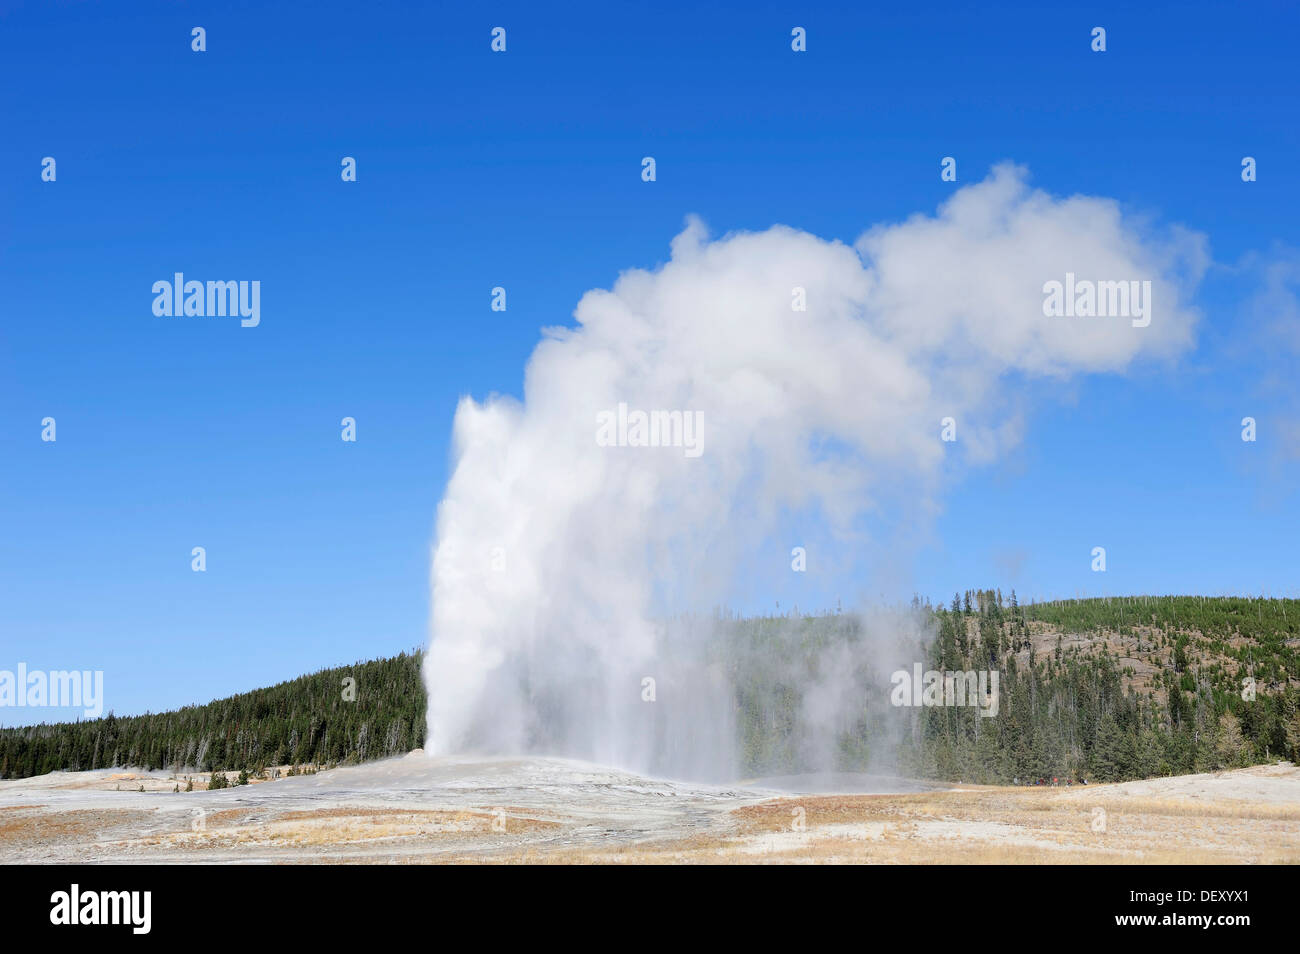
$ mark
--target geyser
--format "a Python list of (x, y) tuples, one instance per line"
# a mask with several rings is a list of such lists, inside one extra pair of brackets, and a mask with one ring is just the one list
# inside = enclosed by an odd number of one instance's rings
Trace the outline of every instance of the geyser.
[[(1009, 382), (1126, 370), (1139, 357), (1172, 358), (1191, 343), (1196, 317), (1184, 304), (1204, 265), (1201, 237), (1180, 229), (1156, 233), (1126, 218), (1111, 199), (1057, 198), (1027, 187), (1023, 170), (1003, 164), (984, 181), (956, 191), (934, 215), (869, 229), (852, 247), (782, 226), (710, 240), (696, 219), (672, 241), (670, 260), (655, 271), (625, 271), (610, 290), (589, 290), (575, 308), (576, 326), (548, 329), (527, 363), (524, 398), (462, 399), (454, 421), (454, 469), (438, 511), (432, 571), (432, 633), (424, 668), (429, 697), (427, 752), (536, 753), (571, 756), (647, 772), (702, 778), (729, 774), (736, 768), (736, 659), (746, 651), (713, 610), (760, 590), (773, 572), (788, 572), (791, 546), (808, 544), (826, 593), (879, 592), (862, 581), (856, 555), (871, 551), (875, 520), (924, 521), (956, 465), (986, 462), (1020, 438), (1022, 410)], [(874, 663), (870, 656), (900, 629), (897, 619), (866, 620), (867, 637), (847, 640), (815, 667), (786, 659), (789, 678), (804, 678), (803, 711), (813, 725), (851, 727), (862, 710), (864, 678), (889, 691), (889, 672), (919, 657)], [(1044, 316), (1043, 283), (1068, 272), (1094, 281), (1149, 279), (1156, 308), (1148, 325)], [(691, 443), (633, 440), (629, 420), (611, 428), (609, 410), (624, 407), (668, 423), (692, 421)], [(942, 419), (955, 421), (957, 441), (941, 440)]]

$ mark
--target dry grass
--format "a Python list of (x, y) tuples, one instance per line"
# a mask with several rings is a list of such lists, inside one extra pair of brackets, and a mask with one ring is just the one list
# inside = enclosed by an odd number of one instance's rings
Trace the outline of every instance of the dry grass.
[(1138, 797), (1107, 798), (1104, 794), (1092, 802), (1113, 811), (1141, 815), (1161, 815), (1182, 818), (1270, 820), (1300, 822), (1300, 805), (1280, 805), (1242, 801), (1227, 801), (1205, 802), (1187, 799)]
[[(1300, 829), (1290, 823), (1300, 820), (1300, 806), (1231, 801), (1199, 802), (1193, 799), (1134, 797), (1101, 786), (1088, 797), (1063, 797), (1063, 792), (1001, 789), (891, 796), (782, 799), (733, 811), (746, 840), (735, 844), (736, 851), (756, 850), (790, 859), (923, 863), (1086, 863), (1113, 862), (1170, 864), (1247, 862), (1300, 863)], [(798, 828), (800, 808), (805, 828)]]
[(485, 811), (452, 811), (342, 806), (333, 808), (287, 811), (270, 818), (252, 819), (248, 812), (223, 812), (208, 817), (200, 830), (175, 831), (156, 839), (141, 840), (140, 844), (194, 851), (248, 847), (291, 850), (305, 848), (350, 849), (394, 841), (426, 845), (450, 838), (496, 838), (561, 828), (561, 823), (551, 820)]
[(92, 845), (107, 832), (143, 823), (152, 816), (150, 812), (122, 811), (73, 811), (54, 813), (39, 811), (46, 806), (22, 806), (22, 814), (5, 815), (0, 821), (0, 852), (35, 849), (54, 843)]

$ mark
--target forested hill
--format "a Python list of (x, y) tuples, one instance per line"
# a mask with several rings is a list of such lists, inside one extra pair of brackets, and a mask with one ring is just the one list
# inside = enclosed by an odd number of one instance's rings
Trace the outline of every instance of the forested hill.
[(1076, 600), (1024, 605), (995, 591), (970, 591), (935, 612), (939, 626), (930, 661), (942, 670), (996, 668), (1002, 676), (999, 717), (985, 720), (969, 709), (920, 709), (916, 730), (904, 747), (904, 764), (918, 775), (989, 782), (1084, 777), (1106, 781), (1216, 770), (1285, 759), (1300, 762), (1300, 601), (1287, 599), (1186, 597), (1131, 597)]
[(108, 716), (94, 720), (0, 730), (0, 778), (24, 777), (59, 770), (87, 770), (118, 766), (211, 770), (255, 769), (283, 764), (324, 764), (382, 758), (422, 746), (425, 727), (425, 696), (420, 673), (421, 653), (404, 653), (397, 656), (319, 671), (275, 686), (169, 712), (128, 717)]
[[(998, 717), (983, 718), (975, 708), (889, 708), (889, 687), (865, 666), (849, 696), (861, 709), (829, 745), (811, 745), (804, 716), (813, 706), (817, 674), (876, 651), (872, 620), (836, 614), (719, 620), (725, 631), (722, 659), (732, 686), (741, 774), (751, 776), (825, 770), (827, 753), (844, 772), (892, 766), (909, 775), (991, 783), (1054, 777), (1111, 780), (1204, 771), (1288, 758), (1300, 762), (1300, 601), (1255, 598), (1133, 597), (1024, 604), (996, 590), (970, 590), (940, 608), (916, 602), (928, 643), (906, 658), (940, 671), (995, 670), (1000, 676)], [(129, 765), (151, 769), (248, 770), (287, 764), (332, 764), (393, 756), (423, 745), (426, 709), (419, 651), (314, 673), (279, 685), (167, 713), (0, 730), (0, 779)]]

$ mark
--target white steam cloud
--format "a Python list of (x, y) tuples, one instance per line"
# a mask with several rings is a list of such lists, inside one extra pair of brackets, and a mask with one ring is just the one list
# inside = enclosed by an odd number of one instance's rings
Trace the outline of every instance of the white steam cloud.
[[(725, 659), (706, 614), (751, 584), (757, 553), (773, 552), (787, 572), (791, 541), (777, 532), (792, 519), (815, 520), (828, 540), (856, 548), (873, 513), (925, 514), (940, 492), (946, 454), (979, 463), (1019, 439), (1016, 380), (1124, 370), (1137, 359), (1174, 357), (1192, 342), (1196, 315), (1184, 304), (1205, 263), (1201, 237), (1175, 229), (1157, 233), (1123, 215), (1115, 202), (1091, 197), (1056, 198), (1027, 186), (1023, 169), (1003, 164), (981, 183), (961, 188), (933, 215), (869, 229), (853, 247), (781, 226), (711, 240), (695, 219), (671, 242), (671, 261), (654, 271), (628, 270), (610, 290), (588, 291), (576, 308), (577, 327), (548, 329), (528, 362), (523, 403), (508, 398), (462, 399), (454, 420), (454, 471), (439, 510), (432, 573), (432, 634), (426, 661), (429, 752), (544, 752), (681, 775), (716, 775), (731, 770), (734, 711)], [(1151, 281), (1151, 322), (1144, 328), (1120, 318), (1045, 318), (1044, 284), (1069, 274), (1094, 281)], [(596, 429), (623, 410), (699, 415), (698, 457), (678, 446), (612, 446)], [(832, 709), (853, 703), (820, 674), (816, 694)], [(939, 440), (944, 417), (957, 422), (957, 443)], [(633, 423), (616, 442), (636, 445)], [(645, 702), (647, 677), (654, 679), (655, 702)]]

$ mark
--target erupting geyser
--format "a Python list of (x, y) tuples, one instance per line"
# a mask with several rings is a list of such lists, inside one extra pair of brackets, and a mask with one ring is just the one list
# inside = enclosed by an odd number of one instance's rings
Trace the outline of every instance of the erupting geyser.
[[(712, 608), (735, 604), (789, 568), (790, 547), (812, 542), (824, 593), (879, 592), (858, 577), (876, 520), (924, 521), (957, 463), (980, 464), (1020, 439), (1021, 395), (1006, 382), (1123, 370), (1137, 358), (1174, 356), (1190, 344), (1196, 317), (1182, 304), (1204, 265), (1201, 239), (1181, 229), (1152, 235), (1124, 218), (1114, 201), (1087, 197), (1056, 198), (1027, 187), (1023, 170), (1003, 164), (984, 181), (956, 191), (936, 214), (868, 230), (853, 247), (781, 226), (711, 240), (695, 219), (672, 241), (671, 260), (656, 271), (628, 270), (610, 290), (590, 290), (576, 306), (577, 327), (548, 329), (528, 362), (523, 399), (461, 400), (454, 422), (454, 469), (436, 518), (431, 645), (424, 666), (429, 695), (427, 752), (541, 753), (577, 757), (642, 771), (693, 777), (725, 776), (734, 769), (733, 685)], [(1149, 281), (1146, 326), (1122, 319), (1045, 316), (1044, 284), (1068, 273), (1096, 281)], [(824, 671), (807, 696), (828, 726), (862, 703)], [(952, 418), (957, 441), (940, 440), (944, 418)], [(833, 668), (851, 672), (861, 660), (843, 660)]]

